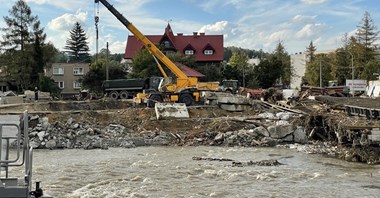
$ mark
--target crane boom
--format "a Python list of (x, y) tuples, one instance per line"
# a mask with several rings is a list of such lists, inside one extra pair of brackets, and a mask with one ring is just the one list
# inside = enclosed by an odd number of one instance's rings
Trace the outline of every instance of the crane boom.
[(136, 37), (138, 41), (142, 43), (145, 47), (155, 58), (155, 60), (158, 64), (160, 71), (165, 78), (167, 78), (166, 74), (162, 67), (157, 60), (157, 59), (161, 61), (176, 77), (176, 83), (168, 82), (161, 82), (159, 88), (159, 92), (149, 93), (143, 91), (142, 93), (138, 93), (134, 100), (138, 104), (147, 102), (148, 106), (153, 106), (157, 102), (178, 102), (185, 103), (187, 106), (192, 104), (194, 101), (199, 103), (201, 95), (201, 91), (214, 91), (218, 88), (219, 84), (218, 82), (198, 82), (198, 78), (194, 77), (189, 77), (180, 69), (163, 53), (145, 36), (130, 22), (110, 4), (105, 0), (93, 0), (97, 3), (101, 3)]
[[(139, 41), (143, 44), (148, 51), (156, 57), (167, 66), (170, 71), (174, 73), (177, 77), (178, 78), (183, 80), (185, 79), (189, 79), (190, 81), (189, 77), (181, 70), (165, 55), (145, 36), (130, 22), (119, 12), (110, 4), (105, 0), (95, 0), (95, 4), (101, 2), (118, 20), (131, 32), (132, 32), (137, 39)], [(195, 82), (188, 82), (191, 83), (187, 85), (195, 84), (193, 83)], [(194, 79), (190, 80), (194, 81)], [(194, 83), (196, 84), (197, 81)]]

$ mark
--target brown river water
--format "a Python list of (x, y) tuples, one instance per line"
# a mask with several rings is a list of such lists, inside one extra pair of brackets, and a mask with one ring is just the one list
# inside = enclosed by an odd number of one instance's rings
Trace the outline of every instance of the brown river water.
[[(57, 198), (111, 198), (118, 197), (123, 198), (134, 197), (138, 198), (151, 197), (185, 198), (212, 197), (308, 197), (380, 197), (380, 166), (348, 162), (320, 155), (302, 153), (295, 150), (283, 148), (252, 148), (230, 147), (200, 147), (140, 147), (131, 149), (113, 148), (106, 150), (34, 150), (34, 162), (33, 179), (42, 181), (41, 185), (46, 193)], [(195, 157), (226, 158), (242, 162), (275, 159), (284, 165), (278, 166), (246, 166), (240, 167), (232, 166), (231, 161), (198, 161), (191, 159)], [(22, 173), (22, 169), (12, 168), (13, 173)]]

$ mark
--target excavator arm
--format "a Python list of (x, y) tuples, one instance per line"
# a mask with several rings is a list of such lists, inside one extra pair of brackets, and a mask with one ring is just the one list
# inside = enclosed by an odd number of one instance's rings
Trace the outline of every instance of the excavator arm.
[[(193, 78), (190, 79), (185, 73), (181, 70), (165, 55), (146, 37), (130, 22), (119, 12), (110, 4), (105, 0), (95, 0), (95, 3), (101, 3), (120, 21), (130, 32), (134, 34), (134, 35), (145, 47), (152, 54), (157, 58), (172, 72), (176, 75), (177, 79), (184, 81), (181, 83), (183, 83), (187, 80), (189, 84), (186, 86), (190, 86), (193, 85), (197, 83), (197, 80)], [(163, 73), (164, 77), (167, 74)], [(160, 68), (161, 73), (162, 72), (162, 68)]]

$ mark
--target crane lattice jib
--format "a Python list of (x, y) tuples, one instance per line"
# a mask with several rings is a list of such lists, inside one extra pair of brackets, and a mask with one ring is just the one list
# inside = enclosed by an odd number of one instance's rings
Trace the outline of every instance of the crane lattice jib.
[(105, 0), (95, 0), (95, 3), (101, 2), (121, 23), (123, 23), (128, 30), (134, 34), (134, 35), (145, 47), (147, 49), (163, 63), (178, 77), (176, 78), (180, 78), (184, 79), (189, 77), (181, 70), (165, 55), (146, 37), (131, 23), (120, 13), (110, 4)]

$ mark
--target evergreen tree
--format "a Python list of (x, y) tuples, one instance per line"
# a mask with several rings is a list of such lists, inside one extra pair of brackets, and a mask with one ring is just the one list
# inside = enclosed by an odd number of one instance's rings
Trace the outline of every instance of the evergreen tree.
[(316, 50), (317, 50), (315, 46), (314, 46), (312, 41), (310, 41), (310, 43), (308, 47), (306, 48), (306, 52), (307, 62), (311, 62), (314, 61), (315, 55)]
[(22, 0), (18, 0), (9, 12), (10, 16), (5, 16), (4, 21), (8, 27), (0, 29), (4, 32), (3, 41), (1, 41), (1, 45), (4, 50), (4, 62), (3, 64), (7, 66), (7, 70), (10, 79), (15, 81), (18, 85), (18, 91), (22, 91), (26, 89), (33, 89), (34, 87), (39, 85), (39, 76), (43, 71), (44, 68), (51, 58), (55, 48), (51, 44), (46, 50), (44, 43), (46, 36), (43, 32), (44, 30), (40, 26), (40, 22), (37, 16), (33, 16), (30, 7)]
[(282, 66), (281, 69), (281, 82), (284, 87), (288, 87), (290, 84), (292, 73), (293, 73), (292, 68), (290, 62), (290, 57), (288, 53), (286, 51), (282, 41), (279, 41), (273, 54), (274, 58), (275, 56), (277, 60), (281, 61)]
[(281, 77), (281, 72), (282, 62), (275, 57), (274, 57), (270, 60), (267, 59), (262, 61), (253, 69), (254, 71), (254, 78), (257, 83), (258, 83), (258, 87), (260, 87), (266, 89), (275, 85), (277, 80)]
[(40, 23), (38, 20), (33, 26), (33, 32), (34, 30), (33, 38), (34, 42), (32, 46), (33, 46), (33, 51), (32, 53), (33, 57), (33, 61), (31, 65), (32, 69), (33, 72), (32, 72), (30, 77), (32, 86), (36, 86), (35, 87), (39, 85), (39, 75), (44, 73), (45, 60), (44, 59), (43, 48), (44, 42), (46, 38), (46, 34), (44, 33), (44, 29), (40, 27)]
[(306, 68), (305, 75), (305, 79), (308, 83), (309, 85), (314, 86), (318, 86), (322, 85), (322, 87), (326, 86), (328, 85), (328, 81), (336, 79), (335, 74), (336, 67), (333, 63), (336, 58), (335, 53), (331, 53), (329, 54), (319, 54), (315, 56), (313, 61), (308, 63)]
[(374, 58), (376, 49), (374, 43), (376, 42), (379, 32), (374, 24), (374, 22), (369, 14), (366, 10), (360, 24), (356, 27), (358, 28), (356, 34), (358, 42), (365, 46), (365, 52), (364, 56), (366, 64), (369, 60), (370, 60)]
[(88, 45), (86, 34), (79, 22), (76, 22), (74, 26), (70, 31), (70, 37), (66, 40), (66, 44), (65, 49), (67, 49), (69, 54), (72, 59), (71, 62), (90, 62), (89, 48)]

